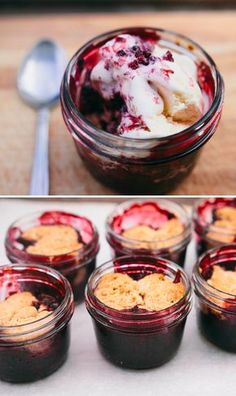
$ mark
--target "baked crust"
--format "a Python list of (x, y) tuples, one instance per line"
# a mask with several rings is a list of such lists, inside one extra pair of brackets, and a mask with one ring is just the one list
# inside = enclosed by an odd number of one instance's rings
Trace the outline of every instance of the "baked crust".
[[(236, 208), (227, 206), (220, 208), (215, 211), (216, 220), (212, 223), (207, 234), (207, 237), (213, 240), (216, 240), (225, 243), (230, 243), (235, 241), (236, 231)], [(220, 231), (222, 228), (222, 234)], [(217, 227), (217, 232), (216, 230)]]
[(236, 295), (236, 271), (225, 270), (225, 269), (217, 265), (213, 265), (213, 272), (211, 278), (207, 280), (207, 283), (216, 289), (220, 291), (234, 295)]
[(182, 282), (174, 283), (172, 279), (166, 277), (162, 274), (155, 273), (148, 275), (137, 281), (132, 279), (129, 275), (120, 273), (114, 273), (110, 274), (107, 274), (102, 277), (97, 286), (94, 293), (97, 298), (105, 305), (111, 308), (119, 310), (124, 310), (131, 309), (136, 307), (150, 311), (158, 311), (167, 308), (174, 304), (182, 298), (185, 292), (184, 286)]
[(123, 232), (122, 236), (126, 238), (134, 241), (138, 241), (137, 246), (138, 248), (151, 249), (156, 249), (167, 248), (177, 243), (176, 238), (181, 235), (184, 230), (184, 226), (178, 218), (174, 218), (165, 222), (160, 228), (156, 230), (149, 226), (145, 225), (139, 225), (128, 229)]
[(0, 326), (16, 326), (28, 324), (36, 321), (46, 316), (51, 312), (41, 303), (37, 309), (38, 300), (34, 295), (29, 292), (19, 292), (10, 296), (6, 299), (0, 303)]
[(39, 226), (33, 227), (27, 230), (22, 233), (21, 238), (27, 241), (32, 242), (32, 244), (26, 247), (26, 251), (30, 254), (48, 256), (68, 254), (69, 253), (81, 249), (84, 245), (80, 242), (78, 242), (78, 235), (75, 229), (68, 225), (41, 225)]

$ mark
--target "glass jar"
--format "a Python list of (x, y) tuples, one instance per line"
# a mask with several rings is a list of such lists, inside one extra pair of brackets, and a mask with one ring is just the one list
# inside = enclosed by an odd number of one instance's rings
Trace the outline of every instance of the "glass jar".
[(229, 228), (219, 227), (212, 224), (215, 220), (215, 216), (214, 211), (218, 209), (223, 208), (226, 206), (236, 208), (236, 198), (218, 197), (215, 198), (201, 199), (197, 201), (193, 209), (193, 217), (194, 231), (197, 248), (198, 255), (202, 254), (208, 250), (222, 245), (228, 243), (236, 242), (236, 234), (234, 230), (230, 230)]
[[(167, 192), (173, 189), (191, 172), (197, 161), (203, 145), (209, 140), (214, 133), (219, 122), (223, 105), (224, 87), (222, 78), (210, 56), (195, 42), (179, 34), (161, 29), (149, 28), (125, 28), (103, 34), (91, 40), (75, 53), (68, 65), (61, 85), (61, 107), (65, 123), (74, 140), (78, 153), (91, 173), (100, 181), (110, 187), (123, 193), (134, 194), (159, 194)], [(200, 86), (209, 104), (209, 108), (202, 118), (185, 130), (170, 136), (158, 138), (137, 139), (118, 136), (96, 128), (82, 113), (79, 108), (79, 103), (81, 88), (97, 60), (97, 54), (100, 47), (107, 41), (120, 34), (133, 34), (147, 39), (155, 37), (164, 46), (175, 49), (179, 52), (187, 54), (196, 61), (198, 68), (198, 77)]]
[[(131, 200), (118, 205), (112, 213), (108, 217), (106, 221), (106, 238), (112, 250), (113, 256), (117, 257), (125, 255), (145, 255), (162, 256), (162, 257), (177, 263), (181, 266), (184, 266), (187, 247), (191, 239), (191, 223), (188, 215), (183, 206), (172, 201), (161, 198), (162, 199), (148, 200)], [(178, 235), (158, 242), (164, 246), (156, 249), (156, 242), (144, 241), (129, 239), (120, 234), (123, 230), (122, 223), (127, 223), (133, 227), (142, 224), (143, 219), (147, 225), (147, 217), (150, 217), (150, 225), (154, 224), (155, 218), (152, 222), (151, 210), (146, 211), (144, 208), (147, 206), (154, 209), (154, 217), (156, 213), (155, 210), (159, 212), (161, 216), (163, 215), (167, 217), (173, 215), (180, 220), (184, 227), (183, 232)], [(141, 244), (148, 245), (148, 248), (141, 246)], [(127, 213), (130, 217), (126, 220)], [(118, 227), (115, 223), (119, 223)], [(142, 218), (144, 215), (145, 219)]]
[(0, 326), (0, 379), (4, 381), (13, 382), (31, 382), (46, 377), (55, 371), (66, 361), (70, 342), (70, 331), (69, 322), (72, 316), (74, 308), (72, 291), (69, 282), (59, 273), (51, 269), (38, 265), (8, 265), (0, 267), (0, 299), (3, 300), (13, 293), (24, 291), (29, 291), (36, 297), (41, 299), (54, 308), (50, 314), (45, 317), (34, 322), (16, 326)]
[[(98, 346), (104, 357), (116, 365), (134, 369), (141, 369), (155, 367), (159, 366), (170, 360), (176, 353), (180, 345), (187, 316), (191, 307), (191, 290), (190, 283), (186, 274), (182, 269), (173, 263), (164, 259), (151, 257), (134, 256), (130, 257), (122, 257), (115, 259), (100, 266), (90, 277), (86, 290), (86, 298), (85, 300), (87, 309), (92, 318), (97, 340)], [(104, 274), (112, 273), (113, 272), (119, 272), (127, 274), (137, 280), (146, 275), (157, 272), (162, 273), (171, 278), (183, 282), (186, 291), (183, 297), (175, 304), (167, 308), (157, 312), (140, 310), (126, 311), (121, 311), (107, 307), (95, 297), (94, 291), (99, 281)]]
[(194, 291), (197, 297), (196, 309), (197, 311), (197, 319), (199, 328), (204, 337), (212, 343), (225, 350), (232, 352), (236, 352), (236, 340), (235, 336), (236, 332), (236, 296), (221, 291), (208, 284), (207, 280), (211, 277), (212, 271), (212, 267), (215, 265), (221, 266), (226, 270), (230, 270), (232, 271), (236, 269), (236, 244), (229, 245), (225, 245), (211, 250), (200, 257), (194, 269), (193, 276)]
[[(27, 264), (42, 264), (60, 271), (69, 281), (72, 287), (75, 302), (79, 302), (83, 300), (84, 296), (84, 290), (89, 277), (96, 265), (96, 256), (99, 250), (99, 238), (98, 233), (94, 225), (87, 218), (70, 213), (55, 211), (50, 211), (46, 212), (39, 212), (25, 216), (12, 224), (7, 231), (5, 241), (6, 255), (12, 263), (18, 263), (23, 262)], [(20, 242), (21, 233), (31, 228), (40, 225), (70, 225), (78, 232), (79, 238), (83, 238), (84, 246), (78, 250), (61, 255), (42, 256), (28, 253)]]

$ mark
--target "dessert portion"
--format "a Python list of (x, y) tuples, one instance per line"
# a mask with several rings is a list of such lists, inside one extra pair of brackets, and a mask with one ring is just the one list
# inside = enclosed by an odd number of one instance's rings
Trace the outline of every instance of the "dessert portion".
[(91, 221), (85, 217), (66, 212), (56, 211), (47, 211), (40, 214), (37, 213), (30, 216), (26, 216), (13, 224), (8, 229), (5, 241), (5, 245), (8, 258), (14, 263), (41, 264), (54, 268), (65, 276), (69, 281), (73, 289), (75, 301), (83, 300), (84, 294), (84, 289), (88, 279), (95, 266), (97, 253), (99, 249), (99, 237), (97, 232)]
[(216, 208), (213, 212), (213, 219), (212, 223), (209, 228), (207, 235), (208, 238), (222, 242), (227, 243), (236, 242), (236, 207), (227, 206)]
[[(43, 212), (40, 216), (34, 216), (28, 221), (23, 219), (19, 222), (14, 223), (12, 227), (9, 228), (6, 242), (10, 244), (10, 248), (14, 250), (14, 254), (20, 254), (24, 252), (30, 255), (47, 256), (56, 256), (73, 255), (73, 252), (81, 251), (89, 245), (93, 239), (95, 232), (93, 225), (87, 218), (69, 213), (56, 211)], [(58, 257), (55, 258), (58, 262)]]
[(95, 57), (93, 50), (89, 64), (84, 64), (84, 80), (79, 93), (78, 108), (95, 126), (108, 132), (130, 138), (138, 138), (143, 139), (157, 137), (163, 137), (175, 134), (189, 127), (201, 118), (209, 105), (205, 95), (200, 87), (198, 66), (193, 57), (185, 51), (180, 52), (180, 47), (176, 46), (171, 48), (163, 46), (158, 36), (153, 35), (142, 37), (135, 34), (121, 34), (104, 43), (97, 51)]
[(176, 243), (176, 241), (167, 241), (170, 239), (175, 237), (179, 235), (183, 232), (184, 228), (183, 224), (181, 223), (179, 219), (172, 219), (164, 223), (160, 228), (156, 230), (149, 226), (143, 225), (133, 227), (123, 232), (121, 235), (128, 239), (140, 241), (139, 247), (142, 248), (147, 249), (151, 248), (155, 249), (159, 249), (168, 247), (172, 245), (172, 243)]
[(128, 240), (135, 241), (135, 248), (148, 249), (159, 249), (171, 247), (181, 241), (185, 226), (177, 215), (153, 202), (145, 202), (143, 203), (135, 203), (125, 210), (123, 214), (114, 216), (112, 223), (112, 229), (120, 235)]
[(197, 308), (197, 316), (199, 327), (203, 335), (211, 342), (223, 349), (232, 352), (236, 352), (236, 341), (235, 337), (236, 327), (236, 249), (235, 244), (225, 244), (214, 249), (202, 256), (195, 267), (193, 275), (193, 283), (198, 301)]
[[(0, 302), (0, 326), (19, 326), (29, 324), (38, 320), (46, 317), (52, 312), (52, 308), (48, 306), (45, 299), (40, 302), (31, 292), (26, 291), (22, 292), (18, 292), (9, 296), (5, 300)], [(32, 325), (32, 329), (35, 329), (34, 325)], [(19, 331), (22, 332), (22, 326)]]
[(200, 255), (206, 251), (215, 247), (236, 242), (236, 198), (230, 198), (218, 197), (216, 198), (212, 198), (201, 200), (197, 205), (194, 210), (193, 216), (195, 233), (196, 237), (198, 253)]
[(80, 249), (83, 247), (83, 243), (79, 241), (80, 237), (77, 231), (72, 227), (68, 225), (40, 225), (35, 227), (30, 228), (23, 232), (18, 240), (25, 246), (25, 250), (30, 254), (41, 255), (46, 256), (61, 255), (69, 253)]
[(103, 276), (100, 280), (94, 292), (95, 296), (105, 305), (111, 308), (119, 310), (126, 310), (139, 309), (149, 311), (159, 311), (169, 307), (178, 302), (185, 295), (185, 287), (181, 281), (176, 282), (160, 273), (155, 273), (145, 276), (141, 279), (136, 281), (126, 274), (118, 273), (111, 273)]
[(70, 340), (70, 329), (68, 325), (74, 310), (73, 297), (71, 289), (66, 279), (57, 272), (48, 267), (32, 264), (22, 264), (0, 267), (0, 379), (9, 382), (31, 382), (46, 377), (59, 368), (66, 361)]
[(216, 289), (223, 292), (234, 295), (236, 296), (236, 271), (228, 270), (226, 270), (222, 267), (218, 265), (214, 265), (212, 268), (213, 271), (211, 276), (207, 281), (207, 283)]
[(131, 255), (117, 258), (99, 267), (90, 277), (86, 291), (86, 307), (92, 318), (99, 348), (106, 359), (119, 366), (135, 369), (142, 369), (160, 366), (172, 358), (178, 350), (182, 337), (187, 315), (191, 308), (191, 292), (190, 283), (185, 272), (174, 264), (160, 257)]
[(148, 27), (129, 27), (124, 29), (105, 33), (94, 38), (77, 51), (71, 59), (64, 75), (61, 92), (61, 106), (63, 118), (76, 146), (77, 152), (92, 175), (102, 183), (121, 193), (139, 195), (160, 195), (172, 190), (192, 171), (198, 160), (200, 151), (215, 131), (220, 119), (223, 101), (223, 81), (214, 63), (208, 55), (197, 43), (177, 33)]

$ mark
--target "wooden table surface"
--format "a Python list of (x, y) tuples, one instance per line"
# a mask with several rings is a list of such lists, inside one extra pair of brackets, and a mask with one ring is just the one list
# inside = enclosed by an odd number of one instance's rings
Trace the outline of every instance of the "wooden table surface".
[[(191, 175), (172, 193), (185, 195), (212, 194), (236, 194), (236, 172), (235, 168), (236, 138), (236, 11), (229, 11), (150, 12), (122, 13), (94, 13), (23, 15), (5, 15), (0, 17), (0, 173), (0, 195), (23, 195), (28, 193), (33, 153), (36, 116), (35, 112), (22, 103), (16, 91), (16, 75), (18, 67), (27, 50), (39, 39), (43, 37), (50, 37), (58, 41), (66, 50), (69, 58), (87, 40), (104, 31), (124, 26), (140, 25), (157, 26), (177, 31), (187, 35), (201, 44), (212, 55), (224, 77), (226, 89), (225, 103), (222, 120), (216, 134), (205, 147), (198, 164)], [(104, 187), (93, 179), (83, 165), (76, 152), (71, 138), (65, 127), (59, 108), (52, 110), (50, 121), (50, 171), (51, 193), (59, 195), (110, 194), (115, 193)]]

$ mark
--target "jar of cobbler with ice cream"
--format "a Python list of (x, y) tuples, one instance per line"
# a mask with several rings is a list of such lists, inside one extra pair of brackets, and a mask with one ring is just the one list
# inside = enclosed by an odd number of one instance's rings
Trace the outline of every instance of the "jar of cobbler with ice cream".
[(94, 269), (96, 264), (96, 258), (99, 248), (99, 238), (97, 230), (90, 220), (83, 216), (76, 215), (71, 213), (56, 211), (48, 211), (27, 215), (13, 223), (7, 231), (5, 242), (6, 253), (11, 262), (15, 263), (36, 264), (42, 264), (58, 270), (69, 280), (74, 294), (74, 298), (76, 302), (83, 300), (85, 286), (90, 275)]
[(59, 272), (39, 265), (18, 264), (12, 265), (0, 266), (0, 379), (9, 382), (32, 382), (48, 376), (59, 368), (67, 359), (70, 342), (70, 328), (69, 323), (74, 310), (73, 295), (69, 282)]
[(164, 193), (173, 189), (190, 173), (197, 161), (202, 148), (215, 132), (221, 116), (224, 92), (223, 80), (213, 60), (199, 45), (188, 38), (174, 32), (153, 28), (136, 28), (132, 27), (106, 33), (94, 38), (77, 51), (68, 64), (61, 87), (61, 108), (66, 125), (74, 140), (78, 153), (91, 173), (104, 184), (122, 193), (151, 194)]
[(170, 200), (165, 199), (131, 200), (118, 205), (112, 213), (108, 217), (106, 223), (106, 237), (114, 256), (118, 257), (124, 255), (145, 255), (161, 256), (177, 263), (181, 266), (184, 266), (187, 248), (191, 238), (191, 225), (190, 218), (184, 207)]

